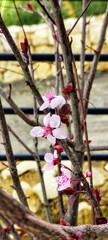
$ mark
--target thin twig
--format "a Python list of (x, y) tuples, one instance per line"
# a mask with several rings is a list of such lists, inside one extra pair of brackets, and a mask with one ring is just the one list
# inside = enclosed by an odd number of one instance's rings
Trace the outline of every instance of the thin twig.
[[(108, 151), (108, 145), (104, 146), (106, 145), (100, 146), (94, 146), (90, 145), (90, 147), (89, 145), (90, 151)], [(85, 150), (86, 152), (86, 148), (85, 146)]]
[(22, 73), (11, 70), (13, 69), (8, 69), (0, 66), (0, 70), (1, 69), (12, 72), (13, 73), (15, 73), (19, 75), (24, 76)]
[(100, 55), (105, 39), (106, 32), (108, 24), (108, 7), (107, 7), (103, 22), (101, 30), (99, 39), (96, 50), (94, 51), (94, 55), (92, 63), (88, 77), (87, 82), (86, 82), (84, 87), (83, 98), (88, 100), (84, 102), (85, 113), (87, 113), (88, 103), (89, 100), (91, 88), (92, 88), (93, 81), (96, 73), (96, 70), (98, 63)]
[(16, 104), (12, 98), (9, 98), (9, 97), (2, 88), (1, 86), (0, 89), (0, 94), (9, 104), (12, 108), (15, 113), (25, 122), (29, 125), (32, 126), (36, 126), (36, 122), (28, 117)]
[(18, 175), (16, 166), (14, 157), (12, 149), (9, 135), (7, 126), (4, 113), (1, 100), (0, 98), (0, 122), (2, 134), (3, 140), (5, 144), (4, 146), (5, 148), (7, 159), (9, 166), (10, 173), (12, 178), (13, 184), (14, 187), (17, 193), (19, 199), (24, 205), (28, 207), (28, 205), (27, 200), (20, 183)]
[(48, 16), (48, 20), (49, 18), (51, 22), (55, 25), (57, 24), (55, 22), (45, 7), (41, 2), (40, 0), (36, 0), (36, 1), (40, 6), (46, 14)]
[[(35, 155), (33, 156), (35, 161), (37, 165), (39, 175), (40, 179), (41, 186), (43, 197), (44, 205), (46, 213), (47, 220), (50, 222), (52, 222), (50, 210), (48, 201), (47, 196), (45, 185), (44, 179), (43, 177), (43, 173), (41, 167), (39, 154), (38, 149), (38, 139), (36, 138), (34, 139)], [(36, 123), (37, 126), (39, 123), (38, 119), (37, 104), (37, 100), (35, 95), (33, 98), (34, 102), (33, 100), (34, 106), (34, 116)], [(30, 69), (33, 82), (34, 82), (34, 73), (32, 60), (31, 56), (30, 45), (29, 48), (29, 53), (28, 51), (29, 57)]]
[(93, 0), (90, 0), (83, 11), (77, 19), (76, 21), (70, 30), (69, 30), (68, 35), (68, 37), (73, 30), (77, 24), (80, 19), (87, 10), (92, 1)]
[(16, 4), (15, 0), (11, 0), (13, 1), (14, 8), (16, 12), (20, 23), (23, 31), (24, 36), (26, 39), (26, 35), (23, 25), (22, 20), (17, 7)]
[(10, 132), (17, 140), (29, 153), (33, 156), (36, 154), (25, 144), (22, 140), (12, 129), (8, 124), (7, 127), (8, 125), (8, 129)]
[[(83, 93), (84, 83), (84, 71), (85, 55), (85, 49), (86, 33), (86, 10), (84, 14), (83, 13), (82, 22), (82, 29), (81, 44), (81, 48), (80, 63), (80, 85), (81, 93)], [(88, 0), (83, 0), (82, 5), (82, 10), (83, 12), (87, 4)]]

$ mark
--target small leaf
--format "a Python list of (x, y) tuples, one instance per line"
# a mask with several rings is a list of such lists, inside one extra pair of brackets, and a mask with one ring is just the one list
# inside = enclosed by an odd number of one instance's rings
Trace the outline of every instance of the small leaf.
[(72, 110), (71, 112), (71, 108), (70, 105), (66, 103), (66, 104), (63, 105), (59, 111), (60, 116), (62, 114), (68, 115), (66, 114), (71, 114)]
[(63, 194), (69, 195), (68, 196), (73, 194), (74, 192), (74, 190), (70, 187), (67, 188), (62, 191)]

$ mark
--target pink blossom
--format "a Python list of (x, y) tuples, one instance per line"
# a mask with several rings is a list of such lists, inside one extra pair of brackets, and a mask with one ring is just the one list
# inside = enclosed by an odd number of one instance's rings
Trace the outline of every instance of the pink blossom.
[(58, 191), (61, 191), (68, 188), (69, 186), (70, 188), (71, 177), (70, 173), (66, 168), (62, 167), (61, 169), (62, 175), (57, 177), (56, 178), (58, 185)]
[(60, 117), (58, 115), (54, 114), (51, 117), (49, 112), (44, 118), (43, 120), (44, 124), (44, 126), (43, 127), (39, 126), (34, 127), (30, 132), (30, 135), (33, 137), (40, 137), (47, 138), (47, 140), (51, 142), (53, 144), (57, 143), (56, 142), (56, 138), (59, 139), (65, 139), (67, 137), (65, 133), (63, 132), (61, 128), (59, 128), (60, 124)]
[(40, 106), (39, 110), (42, 111), (47, 108), (50, 107), (53, 109), (54, 109), (60, 105), (60, 104), (64, 105), (66, 101), (65, 101), (64, 97), (60, 95), (56, 96), (52, 91), (47, 91), (44, 95), (43, 97), (42, 95), (42, 97), (44, 101), (44, 103)]
[(52, 169), (54, 166), (55, 165), (58, 163), (58, 157), (57, 152), (55, 149), (54, 154), (50, 153), (46, 153), (44, 157), (44, 159), (46, 162), (46, 163), (42, 169), (44, 171)]

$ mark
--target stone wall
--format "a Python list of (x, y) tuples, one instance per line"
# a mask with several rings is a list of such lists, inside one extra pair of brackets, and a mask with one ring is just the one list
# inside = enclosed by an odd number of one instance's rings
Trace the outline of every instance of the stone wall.
[[(48, 28), (46, 24), (39, 24), (41, 25), (24, 26), (31, 48), (31, 52), (40, 53), (54, 53), (53, 40), (53, 39)], [(93, 54), (93, 49), (95, 49), (97, 45), (97, 42), (99, 38), (102, 24), (103, 16), (104, 15), (96, 17), (95, 16), (90, 19), (90, 22), (88, 18), (88, 20), (86, 38), (86, 52), (92, 52)], [(11, 82), (22, 79), (23, 77), (24, 76), (20, 75), (21, 71), (19, 66), (17, 62), (12, 62), (8, 61), (10, 62), (0, 62), (0, 81), (2, 81), (5, 83)], [(55, 69), (54, 65), (55, 64), (46, 62), (42, 63), (38, 62), (33, 64), (35, 69), (36, 67), (35, 75), (35, 79), (41, 79), (50, 75), (50, 76), (54, 75)], [(83, 20), (80, 20), (70, 36), (70, 38), (72, 37), (73, 42), (72, 44), (73, 48), (73, 52), (76, 53), (80, 52), (81, 42), (81, 21)], [(20, 26), (10, 26), (9, 29), (10, 32), (14, 38), (18, 47), (19, 47), (20, 50), (20, 42), (23, 42), (23, 32)], [(0, 52), (11, 52), (11, 50), (8, 44), (5, 39), (6, 38), (0, 37)], [(70, 18), (65, 21), (65, 23), (67, 31), (72, 27), (76, 20), (75, 18)], [(108, 70), (108, 63), (99, 63), (98, 66), (98, 70), (100, 71), (104, 71)], [(102, 51), (104, 53), (108, 52), (108, 29), (107, 32), (105, 42)], [(87, 71), (90, 67), (90, 63), (87, 62), (85, 67), (85, 71)], [(8, 71), (6, 70), (8, 69), (13, 71), (14, 72)], [(78, 68), (79, 71), (79, 64), (77, 64)]]

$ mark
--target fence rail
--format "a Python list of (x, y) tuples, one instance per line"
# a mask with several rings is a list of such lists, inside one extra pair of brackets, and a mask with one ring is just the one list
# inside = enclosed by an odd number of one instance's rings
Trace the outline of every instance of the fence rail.
[[(48, 62), (52, 62), (55, 60), (55, 56), (54, 54), (44, 53), (46, 54), (40, 53), (33, 53), (32, 56), (32, 60), (35, 61), (42, 62), (46, 61)], [(97, 115), (104, 115), (108, 114), (108, 108), (105, 108), (99, 107), (97, 108), (89, 108), (88, 110), (88, 114)], [(0, 61), (16, 61), (14, 54), (10, 53), (0, 53)], [(103, 161), (108, 161), (108, 154), (91, 154), (91, 160), (94, 161), (100, 161), (105, 160)], [(14, 154), (15, 160), (23, 161), (24, 160), (33, 160), (33, 156), (29, 154)], [(29, 107), (21, 107), (21, 110), (26, 114), (33, 114), (33, 108)], [(100, 55), (99, 61), (104, 62), (108, 62), (108, 54), (105, 53)], [(4, 109), (4, 113), (7, 114), (15, 114), (12, 108), (9, 107), (5, 107)], [(85, 55), (85, 60), (88, 61), (92, 61), (93, 59), (94, 54), (89, 53)], [(0, 161), (6, 161), (6, 155), (4, 154), (0, 154)], [(80, 55), (79, 53), (75, 53), (74, 56), (76, 61), (80, 61)], [(62, 160), (64, 160), (68, 159), (66, 155), (64, 154), (62, 154)], [(44, 159), (44, 155), (42, 154), (40, 154), (40, 160), (42, 160)], [(40, 114), (44, 114), (42, 112), (38, 110), (39, 115)], [(84, 159), (87, 160), (87, 156), (85, 155)], [(63, 58), (61, 54), (62, 60)]]
[[(42, 62), (46, 61), (49, 62), (53, 62), (55, 60), (55, 56), (54, 54), (46, 53), (45, 54), (41, 53), (35, 53), (31, 54), (33, 62), (34, 61)], [(0, 53), (0, 61), (15, 61), (17, 60), (14, 55), (13, 53)], [(99, 61), (103, 62), (107, 62), (108, 60), (108, 54), (104, 53), (100, 55)], [(85, 60), (89, 62), (93, 60), (93, 58), (94, 54), (90, 53), (86, 53), (85, 56)], [(76, 61), (80, 61), (80, 55), (81, 54), (78, 53), (74, 54), (74, 56)], [(63, 59), (62, 53), (61, 55), (60, 53), (61, 59)]]
[[(88, 109), (88, 113), (86, 114), (99, 115), (107, 115), (108, 113), (108, 108), (104, 107), (106, 108), (97, 107), (99, 108), (90, 108)], [(21, 107), (20, 109), (26, 114), (33, 114), (33, 108), (31, 107)], [(14, 110), (12, 108), (8, 107), (4, 107), (4, 113), (7, 114), (15, 114)], [(40, 112), (38, 108), (38, 114), (42, 115), (43, 113), (41, 110)], [(54, 112), (51, 108), (51, 113), (55, 113)]]

